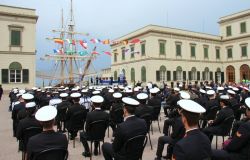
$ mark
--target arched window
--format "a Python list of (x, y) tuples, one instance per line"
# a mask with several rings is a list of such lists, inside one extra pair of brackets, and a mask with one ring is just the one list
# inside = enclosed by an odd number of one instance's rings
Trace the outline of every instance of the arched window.
[(141, 80), (142, 82), (146, 82), (146, 69), (144, 65), (141, 69)]
[(234, 67), (230, 65), (230, 67), (229, 65), (226, 69), (227, 81), (230, 82), (235, 82), (235, 68)]
[(209, 80), (209, 68), (207, 66), (204, 71), (204, 80)]
[(135, 82), (135, 69), (133, 68), (131, 68), (131, 82)]
[(250, 80), (250, 70), (248, 65), (244, 64), (240, 67), (240, 73), (241, 81), (244, 80)]
[(21, 83), (22, 81), (22, 65), (20, 63), (16, 62), (12, 62), (9, 66), (9, 79), (10, 83)]
[(124, 77), (126, 77), (126, 73), (125, 69), (122, 69), (122, 70)]
[(177, 81), (181, 81), (182, 79), (182, 67), (180, 66), (178, 66), (176, 70), (176, 75)]
[(166, 67), (165, 66), (161, 66), (160, 69), (160, 81), (165, 81), (166, 79)]
[(196, 76), (196, 71), (197, 71), (195, 67), (192, 67), (191, 72), (191, 80), (196, 80), (197, 79)]
[(114, 71), (114, 80), (117, 80), (117, 71)]

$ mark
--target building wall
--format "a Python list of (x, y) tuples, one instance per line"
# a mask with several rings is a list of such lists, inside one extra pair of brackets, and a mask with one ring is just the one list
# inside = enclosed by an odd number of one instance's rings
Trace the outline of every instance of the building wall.
[[(36, 39), (36, 23), (38, 18), (35, 14), (35, 10), (31, 9), (21, 8), (8, 6), (4, 6), (0, 5), (0, 33), (1, 37), (0, 50), (0, 82), (5, 90), (9, 90), (14, 87), (25, 88), (32, 88), (35, 84), (35, 75), (36, 65), (35, 61)], [(20, 63), (23, 69), (29, 69), (29, 79), (28, 83), (10, 83), (12, 82), (6, 83), (2, 82), (2, 69), (9, 69), (9, 67), (12, 62), (16, 62)], [(11, 29), (17, 29), (21, 31), (21, 42), (20, 46), (11, 46)], [(10, 76), (9, 79), (10, 81)]]
[[(206, 67), (212, 72), (213, 78), (210, 77), (210, 72), (208, 79), (215, 80), (215, 76), (219, 78), (219, 80), (223, 80), (223, 76), (225, 82), (229, 81), (227, 74), (227, 67), (231, 65), (235, 68), (235, 82), (239, 82), (243, 79), (239, 68), (244, 64), (249, 66), (250, 58), (249, 60), (250, 48), (249, 49), (250, 41), (250, 10), (220, 18), (220, 36), (211, 35), (202, 33), (193, 32), (182, 30), (150, 25), (119, 38), (118, 41), (131, 40), (138, 37), (142, 42), (134, 45), (136, 52), (141, 50), (141, 43), (146, 43), (146, 52), (144, 56), (140, 54), (135, 54), (135, 58), (131, 58), (131, 54), (127, 53), (124, 60), (122, 60), (122, 47), (128, 49), (132, 45), (124, 45), (123, 43), (112, 45), (112, 62), (111, 73), (114, 77), (115, 70), (118, 74), (123, 70), (125, 70), (125, 74), (128, 82), (131, 82), (131, 68), (135, 68), (135, 81), (141, 81), (141, 69), (144, 65), (146, 69), (146, 82), (151, 81), (156, 82), (156, 71), (159, 71), (161, 66), (165, 66), (166, 70), (171, 72), (171, 77), (168, 81), (174, 81), (173, 76), (179, 65), (182, 69), (182, 73), (186, 70), (186, 79), (189, 80), (189, 71), (195, 66), (196, 71), (200, 71), (200, 81), (204, 80), (203, 75)], [(165, 42), (166, 55), (160, 55), (160, 51), (159, 42)], [(246, 33), (240, 33), (240, 22), (246, 22)], [(247, 56), (243, 57), (242, 58), (241, 51), (242, 44), (247, 47)], [(232, 36), (228, 37), (226, 35), (226, 26), (232, 26)], [(181, 44), (181, 56), (176, 56), (176, 44)], [(195, 57), (191, 57), (191, 45), (195, 45), (196, 55)], [(228, 58), (227, 49), (231, 47), (233, 58)], [(208, 47), (208, 58), (204, 58), (204, 47)], [(216, 58), (216, 49), (220, 49), (220, 57)], [(114, 55), (117, 54), (117, 62), (114, 61)], [(178, 81), (183, 81), (183, 78)], [(217, 71), (221, 71), (218, 74)], [(250, 80), (250, 73), (249, 78)]]

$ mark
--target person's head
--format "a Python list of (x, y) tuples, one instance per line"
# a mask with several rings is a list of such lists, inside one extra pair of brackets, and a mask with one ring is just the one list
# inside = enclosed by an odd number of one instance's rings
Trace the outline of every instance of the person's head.
[(60, 96), (62, 100), (62, 101), (66, 101), (68, 97), (68, 94), (66, 93), (61, 93)]
[(113, 95), (115, 102), (120, 102), (122, 97), (122, 94), (118, 92), (114, 93), (113, 94)]
[(102, 103), (104, 102), (104, 98), (102, 96), (96, 95), (94, 96), (92, 96), (91, 99), (93, 109), (100, 108), (101, 108)]
[(26, 93), (22, 95), (22, 99), (23, 99), (25, 103), (33, 102), (34, 96), (32, 94)]
[(223, 107), (229, 105), (230, 103), (229, 104), (229, 99), (230, 99), (228, 95), (222, 95), (221, 94), (220, 99), (219, 103), (220, 101), (220, 105), (223, 109)]
[(31, 117), (33, 114), (34, 116), (34, 114), (36, 111), (36, 103), (34, 102), (30, 102), (25, 105), (27, 116)]
[(137, 98), (141, 105), (142, 104), (146, 104), (148, 97), (149, 96), (145, 93), (139, 93), (137, 96)]
[(69, 96), (71, 97), (74, 104), (79, 103), (81, 95), (80, 93), (73, 93)]
[(124, 114), (124, 117), (126, 117), (130, 115), (134, 115), (136, 108), (137, 107), (138, 107), (140, 103), (136, 100), (132, 98), (131, 98), (126, 97), (122, 98), (122, 100), (124, 104), (123, 110)]
[(186, 129), (189, 128), (196, 127), (198, 126), (198, 122), (199, 120), (200, 114), (205, 112), (205, 109), (199, 104), (191, 100), (187, 100), (183, 99), (184, 100), (179, 100), (177, 103), (180, 108), (180, 114), (182, 118), (182, 121)]
[(43, 129), (44, 131), (49, 130), (53, 130), (54, 122), (55, 122), (54, 118), (56, 117), (57, 113), (57, 109), (55, 107), (51, 106), (45, 106), (41, 108), (36, 112), (35, 117), (41, 124), (43, 127)]
[(209, 99), (213, 99), (215, 95), (215, 91), (213, 90), (209, 90), (206, 92), (209, 98)]

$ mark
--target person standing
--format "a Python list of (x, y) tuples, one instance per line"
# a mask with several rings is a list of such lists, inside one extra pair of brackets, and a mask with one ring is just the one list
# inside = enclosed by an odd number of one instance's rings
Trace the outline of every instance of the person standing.
[(177, 105), (178, 104), (181, 108), (180, 112), (182, 121), (186, 130), (186, 134), (185, 134), (184, 138), (183, 138), (175, 144), (173, 152), (173, 160), (201, 160), (210, 159), (211, 157), (211, 144), (207, 136), (198, 129), (198, 125), (199, 119), (201, 113), (205, 113), (205, 109), (202, 106), (195, 102), (191, 100), (183, 100), (185, 99), (178, 101)]
[(0, 102), (2, 97), (3, 93), (3, 89), (1, 84), (0, 87)]

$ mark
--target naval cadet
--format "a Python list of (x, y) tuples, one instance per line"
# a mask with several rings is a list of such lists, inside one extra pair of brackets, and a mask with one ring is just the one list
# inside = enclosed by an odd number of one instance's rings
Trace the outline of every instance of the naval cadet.
[[(102, 146), (103, 155), (105, 160), (111, 160), (115, 157), (117, 159), (121, 159), (118, 157), (131, 157), (128, 159), (134, 159), (133, 154), (133, 153), (129, 153), (129, 154), (125, 152), (125, 143), (131, 138), (140, 135), (145, 135), (146, 137), (147, 130), (147, 126), (145, 120), (138, 118), (134, 115), (135, 113), (136, 107), (138, 107), (140, 103), (136, 100), (131, 98), (125, 97), (126, 98), (122, 98), (124, 105), (123, 112), (124, 110), (124, 122), (118, 125), (118, 126), (115, 133), (114, 140), (112, 144), (108, 143), (104, 143)], [(139, 152), (135, 150), (134, 153)]]
[[(28, 142), (27, 149), (27, 154), (28, 160), (31, 160), (38, 154), (42, 151), (49, 149), (55, 148), (59, 148), (67, 150), (68, 146), (68, 142), (66, 137), (67, 136), (59, 132), (55, 132), (53, 128), (55, 122), (55, 118), (57, 114), (57, 109), (53, 106), (44, 106), (37, 111), (35, 115), (35, 118), (42, 124), (43, 128), (43, 129), (42, 133), (36, 135), (30, 138)], [(49, 158), (50, 159), (64, 159), (64, 155), (60, 154), (56, 154)]]
[[(81, 154), (86, 157), (90, 157), (91, 155), (88, 143), (87, 141), (90, 140), (91, 135), (90, 134), (91, 123), (97, 121), (102, 120), (106, 122), (106, 127), (108, 127), (109, 121), (109, 114), (102, 110), (101, 107), (102, 103), (103, 103), (104, 99), (103, 97), (99, 95), (96, 95), (91, 97), (92, 107), (92, 112), (88, 112), (87, 115), (86, 120), (85, 131), (81, 132), (80, 135), (80, 140), (82, 143), (85, 151)], [(99, 143), (98, 142), (94, 142), (94, 155), (98, 155), (98, 147)]]
[(136, 108), (135, 115), (138, 117), (140, 117), (147, 114), (151, 115), (153, 114), (153, 110), (152, 106), (149, 106), (145, 103), (147, 103), (148, 95), (145, 93), (140, 93), (137, 95), (137, 99), (140, 103), (139, 107)]
[(195, 102), (191, 100), (183, 100), (185, 99), (178, 101), (178, 104), (181, 108), (181, 113), (180, 111), (182, 121), (186, 130), (186, 133), (184, 137), (175, 144), (173, 152), (173, 160), (201, 160), (210, 159), (211, 155), (211, 144), (207, 136), (198, 129), (198, 127), (199, 117), (201, 113), (205, 113), (205, 109), (202, 106)]
[(214, 150), (212, 151), (213, 157), (212, 155), (212, 160), (247, 160), (249, 159), (250, 139), (250, 98), (246, 98), (245, 100), (245, 104), (247, 108), (246, 111), (246, 113), (247, 119), (241, 124), (236, 133), (226, 146), (225, 145), (223, 150)]

